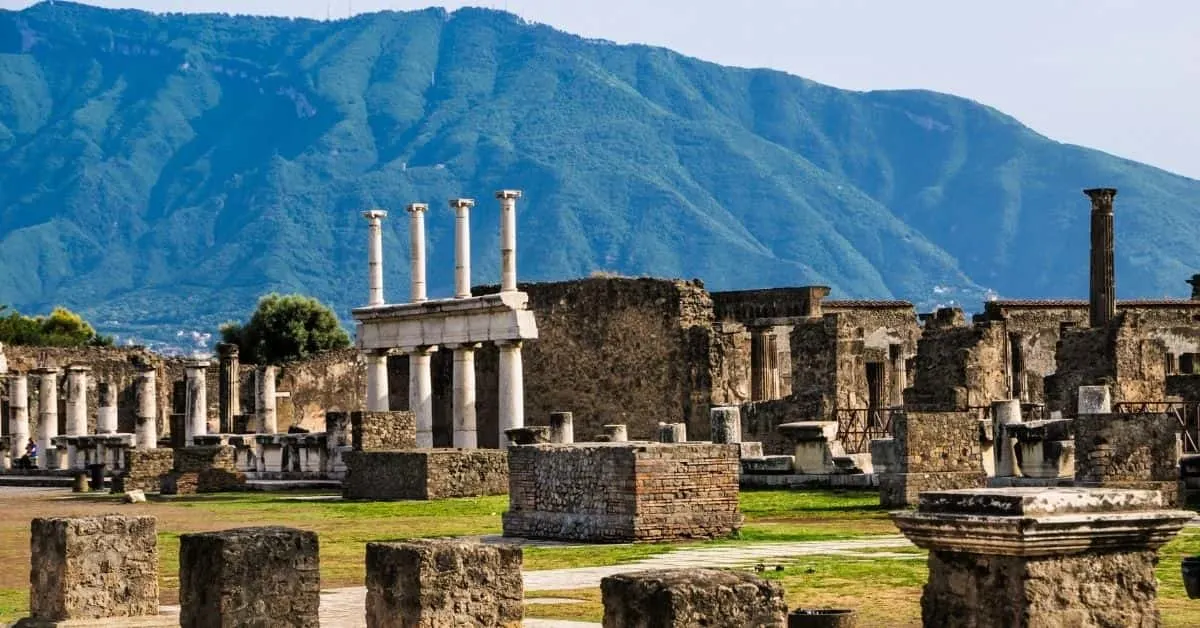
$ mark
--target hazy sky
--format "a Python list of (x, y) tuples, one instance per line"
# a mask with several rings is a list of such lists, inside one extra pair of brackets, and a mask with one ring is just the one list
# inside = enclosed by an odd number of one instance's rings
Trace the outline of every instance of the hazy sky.
[[(966, 96), (1005, 111), (1053, 139), (1086, 145), (1200, 179), (1200, 106), (1200, 2), (1187, 0), (1011, 0), (1004, 2), (949, 0), (483, 0), (472, 2), (438, 2), (426, 0), (89, 0), (89, 4), (163, 11), (193, 11), (288, 15), (324, 18), (385, 9), (410, 10), (437, 4), (451, 9), (466, 5), (505, 8), (526, 18), (584, 36), (665, 46), (686, 54), (729, 65), (775, 68), (848, 89), (923, 88)], [(32, 3), (27, 0), (0, 0), (0, 8), (21, 8)]]

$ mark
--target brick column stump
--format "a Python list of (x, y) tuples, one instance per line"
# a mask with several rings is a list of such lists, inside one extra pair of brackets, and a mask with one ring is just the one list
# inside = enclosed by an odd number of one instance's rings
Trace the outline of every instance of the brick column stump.
[(601, 590), (604, 609), (603, 628), (689, 628), (695, 626), (737, 626), (741, 628), (779, 628), (786, 625), (787, 613), (783, 589), (779, 583), (762, 579), (751, 573), (703, 569), (675, 569), (619, 574), (601, 579)]

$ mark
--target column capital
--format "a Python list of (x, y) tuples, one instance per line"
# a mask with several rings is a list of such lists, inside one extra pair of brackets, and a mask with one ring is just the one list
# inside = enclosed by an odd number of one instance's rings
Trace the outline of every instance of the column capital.
[(387, 217), (388, 213), (386, 210), (378, 209), (373, 209), (371, 210), (363, 211), (361, 215), (363, 217), (373, 221)]
[(456, 343), (444, 345), (444, 348), (455, 351), (472, 351), (477, 350), (482, 347), (481, 343), (475, 342), (470, 342), (466, 343)]
[(203, 359), (189, 359), (184, 362), (185, 369), (191, 370), (198, 369), (205, 369), (209, 367), (211, 363), (209, 360)]
[(495, 345), (502, 348), (511, 347), (520, 349), (524, 341), (521, 339), (507, 339), (505, 340), (498, 340), (494, 341)]
[(518, 199), (522, 197), (523, 193), (519, 190), (500, 190), (495, 193), (495, 197), (502, 200), (513, 199)]
[(59, 368), (50, 366), (42, 366), (30, 370), (31, 374), (44, 376), (49, 375), (55, 375), (61, 372)]
[(1109, 213), (1113, 211), (1112, 205), (1117, 192), (1117, 188), (1093, 188), (1084, 190), (1084, 194), (1091, 198), (1093, 211), (1101, 211)]
[(407, 355), (416, 354), (429, 354), (435, 352), (439, 349), (439, 345), (424, 345), (426, 346), (407, 347), (403, 347), (399, 349), (400, 352)]
[(405, 208), (409, 213), (414, 214), (418, 212), (426, 212), (428, 209), (428, 205), (425, 203), (411, 203)]
[(64, 369), (69, 373), (74, 372), (90, 372), (92, 369), (92, 367), (86, 365), (80, 364), (71, 364)]
[(449, 205), (451, 209), (470, 208), (475, 207), (475, 200), (470, 198), (456, 198), (449, 200)]

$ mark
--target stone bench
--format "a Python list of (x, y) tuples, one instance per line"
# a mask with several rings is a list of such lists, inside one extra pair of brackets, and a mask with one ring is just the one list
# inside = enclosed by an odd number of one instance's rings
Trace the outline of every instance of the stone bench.
[(649, 628), (679, 628), (699, 626), (736, 626), (740, 628), (780, 628), (786, 625), (787, 611), (782, 586), (777, 582), (764, 580), (748, 572), (699, 569), (677, 569), (620, 574), (603, 578), (601, 582), (601, 592), (604, 609), (603, 625), (607, 628), (634, 626)]

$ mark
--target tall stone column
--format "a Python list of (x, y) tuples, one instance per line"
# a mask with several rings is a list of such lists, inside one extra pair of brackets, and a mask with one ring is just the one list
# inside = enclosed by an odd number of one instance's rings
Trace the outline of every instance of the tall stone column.
[(380, 412), (390, 411), (387, 359), (388, 355), (386, 351), (372, 351), (365, 354), (366, 362), (367, 393), (366, 404), (367, 411)]
[(9, 377), (9, 403), (10, 407), (9, 430), (11, 437), (11, 455), (13, 460), (18, 459), (24, 455), (26, 445), (30, 439), (29, 424), (28, 393), (28, 380), (26, 375), (22, 373), (11, 373)]
[(118, 415), (116, 386), (108, 382), (101, 382), (97, 384), (98, 404), (98, 409), (96, 429), (96, 434), (115, 434), (118, 430)]
[(422, 203), (412, 203), (406, 208), (410, 215), (410, 241), (411, 279), (410, 302), (419, 303), (427, 300), (426, 285), (425, 230), (424, 216), (427, 210), (427, 205)]
[(505, 431), (513, 428), (524, 427), (523, 372), (521, 353), (521, 341), (497, 341), (499, 349), (499, 383), (498, 387), (499, 397), (499, 442), (502, 449), (508, 447), (509, 443)]
[(409, 352), (410, 374), (409, 399), (410, 403), (410, 409), (415, 415), (416, 437), (416, 448), (433, 448), (433, 410), (431, 368), (431, 355), (438, 347), (419, 347)]
[(89, 381), (90, 368), (82, 365), (73, 365), (66, 367), (66, 435), (71, 436), (87, 435), (87, 392)]
[(261, 366), (256, 371), (256, 388), (255, 393), (257, 430), (258, 434), (278, 434), (276, 403), (276, 366)]
[(49, 367), (33, 369), (32, 373), (39, 379), (37, 444), (39, 452), (39, 467), (43, 469), (56, 467), (57, 458), (52, 441), (58, 435), (58, 390), (57, 377), (60, 369)]
[(1115, 315), (1114, 230), (1113, 201), (1117, 193), (1115, 188), (1096, 188), (1083, 191), (1091, 200), (1092, 207), (1091, 220), (1091, 244), (1089, 318), (1090, 326), (1094, 328), (1106, 327)]
[(222, 343), (217, 346), (219, 361), (219, 429), (221, 433), (234, 433), (235, 417), (241, 414), (240, 399), (240, 350), (236, 344), (228, 343)]
[(890, 344), (889, 349), (889, 357), (891, 364), (890, 392), (888, 405), (893, 408), (904, 406), (903, 392), (907, 385), (907, 370), (906, 358), (901, 344)]
[(473, 449), (477, 447), (475, 365), (474, 356), (479, 344), (465, 344), (454, 347), (453, 362), (453, 445), (458, 448)]
[[(495, 193), (501, 204), (500, 210), (501, 218), (501, 292), (511, 292), (517, 290), (516, 226), (516, 200), (522, 197), (522, 192), (517, 190), (502, 190)], [(504, 441), (502, 429), (500, 438)]]
[(194, 436), (202, 436), (207, 434), (207, 387), (206, 374), (209, 364), (208, 360), (197, 360), (188, 362), (185, 366), (186, 372), (186, 394), (185, 441), (188, 446), (194, 445)]
[(152, 369), (142, 370), (138, 375), (135, 386), (136, 401), (137, 405), (136, 412), (135, 447), (143, 449), (156, 449), (158, 437), (157, 428), (158, 401), (157, 397), (156, 372)]
[(751, 334), (751, 400), (756, 401), (773, 399), (777, 397), (777, 348), (774, 335), (767, 329), (752, 329)]
[(368, 246), (369, 290), (368, 306), (376, 306), (385, 304), (383, 288), (382, 233), (381, 220), (387, 216), (387, 211), (377, 209), (363, 212), (362, 216), (368, 220), (369, 226)]
[(459, 198), (450, 200), (449, 204), (455, 211), (455, 298), (469, 298), (471, 294), (470, 275), (471, 277), (469, 214), (476, 202), (472, 199)]

